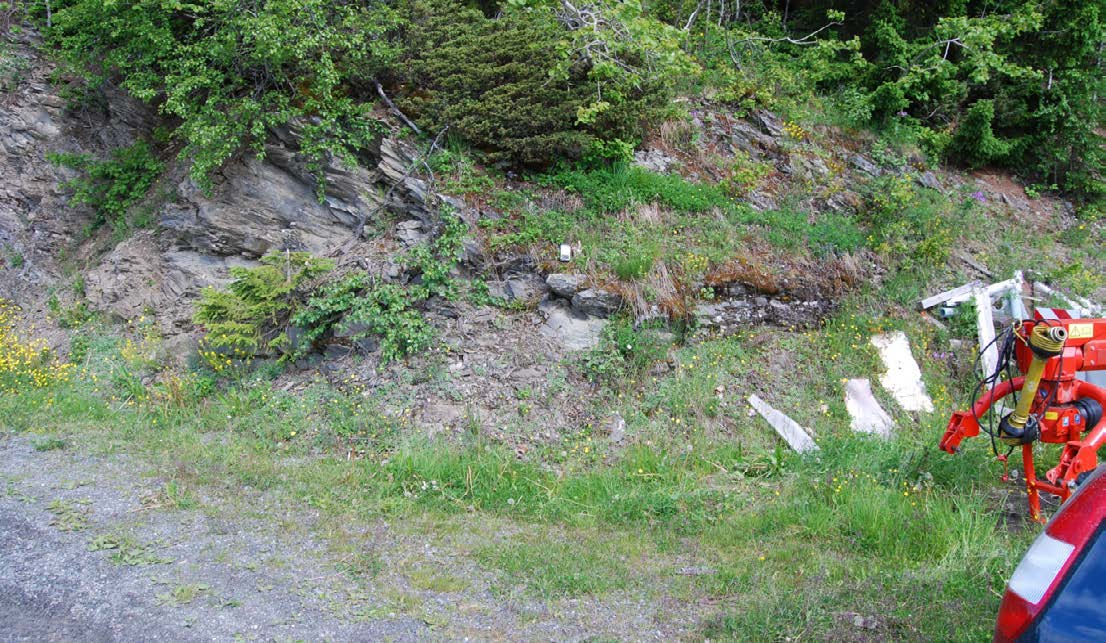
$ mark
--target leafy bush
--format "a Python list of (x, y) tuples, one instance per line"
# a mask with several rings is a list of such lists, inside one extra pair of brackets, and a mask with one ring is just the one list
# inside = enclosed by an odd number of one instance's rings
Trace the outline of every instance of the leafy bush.
[(427, 349), (434, 338), (433, 329), (412, 305), (415, 301), (408, 289), (396, 284), (375, 284), (366, 272), (353, 272), (338, 281), (326, 285), (308, 300), (306, 304), (292, 319), (292, 324), (304, 330), (303, 342), (297, 350), (297, 355), (302, 355), (327, 334), (335, 330), (343, 332), (353, 341), (372, 336), (380, 337), (382, 361), (389, 361)]
[(963, 224), (962, 215), (950, 211), (946, 200), (930, 191), (919, 191), (909, 176), (882, 177), (871, 184), (866, 200), (868, 222), (871, 226), (874, 249), (886, 256), (901, 261), (903, 268), (917, 268), (943, 264), (951, 254), (956, 226)]
[(1106, 166), (1103, 148), (1101, 96), (1106, 85), (1100, 66), (1101, 46), (1106, 30), (1106, 15), (1100, 3), (1065, 4), (1006, 0), (994, 3), (966, 2), (939, 5), (918, 2), (882, 3), (874, 12), (859, 15), (849, 29), (861, 34), (868, 63), (866, 72), (856, 76), (868, 89), (875, 116), (884, 119), (907, 115), (933, 132), (952, 131), (951, 157), (973, 166), (991, 163), (1045, 176), (1072, 189), (1088, 190)]
[[(415, 307), (430, 296), (454, 297), (456, 288), (450, 273), (456, 265), (466, 225), (458, 218), (445, 214), (443, 230), (433, 242), (413, 248), (404, 259), (409, 269), (419, 274), (416, 282), (406, 285), (377, 283), (364, 272), (351, 272), (334, 281), (318, 284), (319, 278), (334, 269), (333, 262), (303, 253), (270, 253), (261, 258), (259, 267), (231, 269), (233, 280), (226, 291), (211, 287), (203, 291), (193, 320), (206, 330), (199, 353), (217, 373), (239, 361), (248, 361), (255, 357), (279, 355), (283, 359), (301, 357), (317, 347), (321, 340), (337, 330), (347, 333), (351, 340), (379, 335), (383, 360), (389, 361), (426, 349), (433, 339), (433, 330)], [(288, 335), (293, 327), (295, 338)]]
[(964, 118), (952, 138), (949, 151), (972, 167), (978, 167), (986, 164), (1001, 162), (1010, 152), (1012, 146), (1010, 142), (1001, 140), (995, 136), (992, 124), (995, 117), (993, 100), (979, 100), (967, 110)]
[(352, 162), (354, 152), (378, 135), (378, 124), (358, 97), (368, 95), (372, 77), (393, 58), (393, 47), (384, 36), (396, 25), (396, 16), (387, 4), (331, 2), (323, 0), (271, 0), (260, 4), (243, 0), (182, 2), (63, 0), (55, 4), (47, 37), (77, 69), (86, 70), (94, 85), (111, 76), (138, 99), (159, 105), (162, 113), (177, 119), (174, 135), (185, 143), (180, 156), (192, 160), (192, 175), (201, 185), (208, 186), (210, 173), (246, 144), (260, 154), (268, 129), (295, 121), (302, 122), (302, 151), (315, 169), (331, 153)]
[(457, 216), (444, 215), (442, 232), (433, 242), (413, 248), (404, 259), (405, 263), (419, 274), (418, 282), (406, 285), (376, 282), (365, 272), (351, 272), (340, 280), (325, 285), (314, 293), (292, 319), (292, 324), (303, 330), (303, 341), (296, 354), (302, 354), (337, 329), (353, 341), (372, 336), (380, 338), (381, 358), (385, 362), (404, 357), (429, 348), (434, 338), (434, 330), (414, 306), (434, 295), (450, 299), (456, 297), (456, 285), (450, 274), (457, 263), (466, 226)]
[(144, 197), (163, 169), (163, 164), (152, 152), (145, 141), (137, 141), (130, 146), (114, 150), (108, 160), (98, 160), (88, 155), (67, 153), (48, 154), (52, 163), (80, 171), (81, 176), (64, 182), (61, 187), (71, 191), (70, 204), (89, 205), (96, 213), (93, 228), (108, 223), (120, 230), (126, 227), (126, 215), (130, 208)]

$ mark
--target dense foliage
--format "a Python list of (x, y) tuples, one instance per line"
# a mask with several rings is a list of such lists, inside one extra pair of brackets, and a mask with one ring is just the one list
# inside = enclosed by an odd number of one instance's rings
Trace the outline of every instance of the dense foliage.
[(1072, 3), (1013, 0), (827, 0), (739, 3), (676, 0), (557, 2), (551, 0), (323, 2), (319, 0), (63, 1), (53, 4), (49, 40), (96, 82), (110, 77), (169, 116), (198, 181), (246, 145), (260, 152), (268, 128), (294, 122), (303, 133), (303, 153), (317, 165), (329, 154), (349, 160), (379, 132), (372, 108), (385, 89), (418, 124), (436, 132), (443, 129), (498, 162), (535, 166), (567, 157), (622, 157), (678, 94), (702, 96), (744, 108), (761, 105), (787, 110), (816, 95), (834, 97), (816, 108), (859, 126), (891, 127), (910, 133), (931, 155), (970, 166), (999, 165), (1084, 193), (1103, 191), (1103, 52), (1106, 0)]
[(407, 56), (401, 71), (408, 91), (403, 102), (427, 128), (438, 130), (448, 126), (453, 134), (487, 153), (488, 158), (535, 166), (547, 165), (559, 158), (574, 158), (596, 147), (597, 140), (639, 138), (643, 126), (656, 114), (666, 95), (659, 76), (612, 75), (600, 82), (601, 67), (563, 55), (564, 31), (552, 12), (512, 12), (495, 20), (450, 0), (418, 0), (408, 9)]
[(333, 262), (298, 253), (271, 253), (262, 257), (258, 267), (231, 267), (232, 281), (226, 290), (210, 287), (203, 290), (193, 320), (205, 330), (199, 354), (218, 371), (238, 360), (291, 352), (292, 348), (287, 332), (289, 319), (308, 295), (310, 287), (315, 279), (334, 268)]
[(64, 0), (53, 7), (49, 39), (97, 82), (113, 76), (137, 98), (158, 104), (165, 115), (178, 119), (175, 132), (185, 145), (182, 154), (192, 160), (193, 175), (200, 182), (245, 145), (260, 151), (268, 128), (297, 120), (302, 122), (304, 153), (317, 164), (326, 152), (349, 158), (378, 131), (365, 103), (356, 99), (380, 68), (394, 59), (394, 49), (384, 36), (395, 24), (394, 13), (386, 5), (316, 0), (267, 0), (264, 4), (242, 0), (203, 0), (196, 2), (149, 0), (102, 2), (95, 0)]

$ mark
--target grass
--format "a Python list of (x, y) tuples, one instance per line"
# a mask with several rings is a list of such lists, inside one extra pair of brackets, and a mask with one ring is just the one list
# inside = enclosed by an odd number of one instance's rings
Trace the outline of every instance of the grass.
[(58, 499), (53, 501), (46, 508), (53, 516), (49, 524), (62, 532), (80, 531), (85, 529), (88, 524), (89, 514), (88, 501), (84, 500), (70, 501)]
[(440, 593), (456, 593), (467, 589), (470, 585), (468, 580), (452, 573), (427, 566), (422, 566), (407, 573), (409, 583), (416, 589)]
[(208, 594), (211, 589), (210, 585), (199, 583), (190, 583), (177, 585), (165, 592), (161, 593), (156, 596), (157, 604), (176, 607), (187, 605), (199, 598)]
[(520, 580), (527, 589), (544, 598), (567, 596), (600, 595), (624, 588), (634, 580), (630, 576), (631, 564), (624, 560), (627, 554), (625, 542), (619, 543), (608, 534), (606, 538), (593, 536), (583, 541), (574, 539), (570, 542), (551, 541), (547, 538), (488, 544), (475, 552), (476, 559), (483, 565), (501, 573), (502, 583), (496, 587), (499, 593), (509, 593)]
[[(989, 629), (999, 591), (1029, 535), (1006, 530), (994, 495), (993, 469), (981, 447), (953, 459), (935, 450), (943, 418), (904, 419), (898, 437), (888, 442), (852, 436), (840, 396), (840, 378), (879, 371), (867, 339), (873, 331), (900, 329), (909, 333), (939, 409), (951, 408), (962, 384), (927, 355), (939, 332), (915, 320), (882, 316), (868, 311), (878, 293), (860, 292), (818, 332), (794, 333), (766, 330), (674, 348), (672, 369), (661, 377), (629, 370), (596, 401), (597, 406), (621, 412), (633, 441), (616, 449), (588, 426), (559, 444), (539, 445), (525, 462), (504, 446), (475, 438), (460, 446), (416, 438), (404, 419), (384, 416), (375, 397), (318, 382), (299, 393), (286, 392), (262, 375), (247, 376), (211, 391), (201, 375), (182, 375), (181, 396), (164, 396), (164, 383), (134, 389), (139, 370), (116, 340), (101, 336), (90, 341), (86, 367), (65, 381), (0, 398), (0, 412), (9, 428), (25, 432), (45, 425), (94, 451), (135, 453), (170, 476), (155, 504), (180, 509), (194, 507), (194, 492), (240, 494), (244, 486), (320, 512), (325, 524), (357, 525), (380, 519), (464, 520), (514, 526), (464, 554), (495, 577), (492, 587), (500, 595), (521, 592), (545, 599), (613, 595), (688, 601), (723, 601), (702, 623), (703, 636), (753, 638), (832, 636), (843, 610), (879, 618), (882, 635), (906, 638), (979, 638)], [(767, 426), (748, 415), (742, 399), (753, 390), (771, 390), (773, 403), (816, 431), (822, 452), (805, 458), (779, 449)], [(385, 563), (345, 527), (322, 532), (344, 574), (375, 579)], [(418, 591), (465, 593), (470, 585), (457, 573), (423, 566), (408, 571), (408, 583)], [(58, 502), (59, 528), (82, 528), (86, 508)], [(687, 577), (677, 571), (689, 563), (709, 571)], [(358, 444), (362, 459), (347, 460), (348, 444)]]
[(42, 452), (65, 449), (67, 446), (67, 442), (62, 439), (54, 437), (50, 437), (48, 438), (44, 438), (34, 442), (33, 447), (37, 452)]
[(560, 189), (579, 202), (552, 209), (535, 205), (541, 200), (539, 193), (513, 193), (503, 218), (484, 221), (491, 249), (527, 249), (536, 257), (551, 257), (559, 243), (570, 243), (580, 249), (573, 261), (573, 270), (595, 271), (601, 278), (634, 283), (645, 279), (661, 265), (680, 282), (692, 282), (710, 266), (730, 261), (742, 240), (762, 239), (779, 249), (819, 256), (853, 252), (864, 246), (865, 238), (859, 223), (850, 217), (829, 213), (816, 216), (794, 208), (759, 212), (727, 194), (722, 185), (693, 183), (677, 175), (657, 174), (633, 165), (616, 165), (604, 168), (564, 170), (540, 177), (538, 183), (551, 189)]

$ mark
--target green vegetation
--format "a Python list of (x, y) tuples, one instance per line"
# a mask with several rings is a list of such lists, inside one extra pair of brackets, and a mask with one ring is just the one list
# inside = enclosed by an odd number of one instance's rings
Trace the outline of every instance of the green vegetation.
[(317, 169), (329, 152), (351, 162), (353, 153), (374, 138), (380, 129), (364, 104), (350, 96), (350, 86), (368, 86), (379, 69), (395, 57), (394, 47), (382, 36), (396, 24), (395, 12), (390, 7), (337, 4), (320, 0), (284, 0), (266, 3), (261, 10), (251, 10), (242, 2), (159, 3), (70, 0), (54, 5), (48, 39), (80, 70), (86, 70), (94, 85), (118, 73), (122, 86), (139, 99), (158, 104), (163, 113), (178, 120), (172, 132), (184, 145), (181, 155), (192, 162), (193, 175), (202, 185), (209, 186), (210, 173), (245, 145), (260, 151), (268, 128), (301, 121), (304, 153)]
[[(509, 448), (477, 435), (457, 445), (425, 440), (403, 415), (384, 415), (381, 394), (317, 382), (300, 392), (288, 392), (259, 372), (210, 389), (203, 373), (153, 377), (125, 344), (105, 336), (93, 338), (84, 370), (72, 379), (0, 397), (0, 413), (16, 432), (45, 426), (96, 451), (127, 451), (168, 473), (166, 492), (150, 500), (150, 506), (174, 506), (172, 498), (233, 492), (243, 484), (346, 525), (391, 516), (448, 524), (456, 516), (468, 524), (498, 523), (496, 541), (459, 552), (495, 575), (494, 591), (508, 595), (519, 591), (551, 599), (589, 595), (669, 596), (693, 602), (723, 599), (728, 606), (703, 625), (703, 636), (828, 634), (842, 609), (878, 616), (895, 636), (907, 638), (974, 638), (988, 633), (997, 594), (1032, 531), (1009, 530), (993, 496), (995, 471), (982, 448), (951, 459), (932, 448), (944, 422), (936, 413), (887, 442), (852, 435), (839, 393), (839, 379), (878, 368), (869, 333), (896, 328), (907, 330), (922, 357), (941, 338), (931, 326), (867, 311), (877, 293), (864, 292), (822, 330), (796, 334), (771, 330), (671, 349), (628, 325), (613, 324), (601, 349), (619, 360), (606, 374), (595, 405), (623, 415), (632, 443), (616, 447), (588, 426), (551, 444), (538, 444), (525, 460)], [(821, 454), (803, 458), (778, 449), (768, 428), (746, 415), (742, 396), (764, 385), (775, 391), (772, 401), (817, 430)], [(926, 382), (939, 408), (949, 408), (967, 387), (938, 361), (924, 358)], [(413, 586), (436, 592), (465, 591), (455, 575), (415, 569), (409, 577)], [(80, 529), (87, 511), (76, 504), (57, 503), (58, 528)], [(385, 562), (344, 556), (349, 569), (375, 577)], [(137, 564), (150, 564), (157, 552), (126, 544)], [(672, 365), (661, 375), (643, 375), (643, 370), (667, 357)], [(769, 356), (790, 354), (790, 365), (780, 369)]]
[(61, 187), (72, 192), (69, 204), (90, 206), (96, 214), (92, 224), (93, 229), (108, 222), (116, 230), (126, 230), (128, 223), (126, 218), (130, 208), (143, 199), (163, 169), (163, 163), (155, 157), (148, 144), (143, 141), (138, 141), (130, 146), (114, 150), (108, 160), (98, 160), (86, 155), (59, 153), (49, 155), (50, 160), (56, 164), (79, 171), (80, 176), (65, 182)]
[[(194, 320), (202, 330), (201, 361), (176, 369), (160, 363), (157, 327), (141, 320), (111, 338), (110, 320), (93, 317), (80, 282), (45, 302), (54, 323), (82, 332), (70, 340), (69, 363), (22, 338), (19, 310), (0, 301), (0, 417), (39, 451), (124, 453), (165, 473), (144, 505), (181, 511), (248, 487), (317, 523), (338, 573), (366, 582), (392, 573), (410, 586), (386, 589), (388, 606), (420, 612), (424, 598), (408, 591), (462, 594), (482, 582), (498, 597), (557, 600), (609, 596), (687, 607), (705, 638), (836, 639), (842, 613), (876, 615), (879, 639), (972, 640), (988, 636), (1000, 589), (1035, 530), (1004, 514), (1004, 495), (1017, 492), (995, 482), (997, 467), (982, 447), (951, 458), (935, 448), (946, 414), (972, 390), (970, 355), (946, 350), (974, 321), (964, 312), (944, 327), (924, 323), (913, 305), (934, 283), (965, 280), (953, 250), (963, 250), (996, 274), (1032, 267), (1042, 276), (1085, 296), (1101, 291), (1104, 12), (1100, 2), (1065, 11), (1060, 2), (830, 2), (716, 5), (691, 0), (545, 2), (60, 2), (44, 34), (94, 93), (109, 77), (165, 116), (157, 152), (141, 141), (106, 158), (55, 155), (54, 161), (79, 171), (66, 188), (117, 230), (136, 225), (134, 211), (163, 171), (160, 154), (179, 148), (196, 181), (208, 188), (213, 171), (243, 149), (260, 155), (273, 128), (295, 132), (295, 152), (316, 176), (331, 160), (356, 163), (383, 134), (385, 108), (432, 145), (427, 190), (464, 196), (479, 229), (444, 211), (431, 239), (392, 257), (403, 275), (392, 281), (304, 253), (272, 252), (253, 267), (233, 269), (226, 289), (207, 288), (198, 300)], [(466, 347), (440, 342), (426, 312), (441, 302), (525, 308), (533, 303), (498, 301), (483, 280), (506, 278), (524, 258), (544, 274), (560, 269), (619, 294), (624, 315), (610, 320), (596, 347), (498, 393), (489, 410), (453, 378), (524, 369), (503, 359), (469, 366)], [(908, 335), (939, 412), (898, 418), (899, 430), (885, 442), (851, 432), (842, 381), (880, 370), (871, 334), (899, 329)], [(1013, 169), (1032, 181), (1024, 195), (1068, 191), (1077, 215), (1033, 212), (1063, 220), (1054, 230), (988, 205), (985, 194), (922, 188), (926, 168), (940, 162)], [(816, 328), (734, 328), (728, 337), (708, 336), (692, 326), (698, 302), (745, 287), (778, 303), (807, 297), (835, 306)], [(419, 525), (421, 538), (463, 523), (480, 537), (457, 546), (456, 558), (486, 576), (474, 579), (424, 562), (398, 562), (349, 536), (383, 521)], [(822, 451), (805, 456), (784, 451), (775, 435), (748, 410), (748, 394), (771, 392), (771, 403), (813, 430)], [(379, 346), (380, 363), (321, 369), (318, 377), (283, 369), (320, 348)], [(119, 565), (163, 563), (152, 546), (118, 534), (95, 535), (90, 550), (106, 550)], [(488, 271), (466, 285), (457, 278), (465, 235), (485, 244)], [(87, 528), (85, 503), (57, 500), (49, 506), (58, 530)], [(736, 118), (771, 134), (763, 156), (741, 150)], [(680, 172), (654, 172), (634, 163), (640, 140), (665, 155)], [(429, 431), (412, 420), (415, 403), (459, 419)], [(181, 606), (207, 593), (207, 585), (180, 585), (157, 597)], [(546, 423), (543, 396), (573, 396), (567, 417)], [(496, 329), (527, 318), (492, 311)], [(877, 166), (845, 170), (859, 150)], [(563, 242), (575, 250), (568, 266), (556, 260)], [(445, 337), (469, 339), (468, 318)]]
[(635, 329), (633, 324), (621, 319), (604, 328), (600, 344), (585, 354), (583, 358), (583, 369), (585, 374), (594, 381), (614, 383), (639, 379), (654, 364), (665, 357), (667, 346), (658, 336), (656, 331), (647, 328)]
[(466, 227), (456, 216), (443, 215), (441, 232), (432, 242), (414, 247), (403, 259), (406, 268), (418, 276), (417, 284), (379, 283), (363, 271), (352, 271), (330, 281), (321, 278), (335, 267), (330, 260), (316, 258), (304, 253), (271, 253), (262, 257), (256, 268), (231, 268), (233, 280), (226, 290), (211, 288), (204, 290), (193, 319), (206, 330), (199, 354), (219, 373), (239, 362), (273, 356), (295, 359), (305, 355), (338, 332), (351, 342), (372, 336), (380, 338), (382, 360), (391, 361), (429, 348), (435, 334), (415, 306), (433, 296), (451, 298), (457, 295), (451, 272), (456, 265)]
[(405, 61), (398, 69), (405, 85), (413, 89), (400, 100), (425, 129), (436, 131), (446, 128), (475, 148), (487, 152), (487, 160), (545, 167), (560, 159), (579, 158), (594, 148), (600, 140), (641, 138), (643, 124), (655, 119), (666, 97), (656, 78), (643, 74), (623, 74), (624, 69), (603, 61), (592, 65), (576, 64), (565, 56), (565, 32), (551, 11), (509, 11), (495, 19), (453, 0), (416, 0), (408, 4), (405, 35)]
[(88, 542), (87, 549), (91, 551), (110, 551), (109, 560), (116, 565), (140, 566), (171, 563), (172, 560), (157, 555), (156, 548), (153, 544), (141, 544), (132, 537), (127, 535), (113, 534), (102, 534), (93, 538)]
[[(46, 3), (29, 3), (51, 44), (95, 86), (112, 76), (139, 99), (156, 104), (175, 121), (171, 128), (200, 183), (244, 145), (261, 154), (266, 129), (292, 124), (302, 133), (301, 150), (317, 174), (329, 153), (351, 163), (383, 130), (371, 108), (384, 88), (427, 130), (448, 129), (489, 159), (514, 165), (546, 166), (567, 158), (623, 160), (650, 125), (673, 112), (664, 106), (672, 96), (702, 93), (741, 112), (760, 107), (882, 129), (892, 136), (911, 139), (935, 157), (971, 165), (1001, 165), (1087, 195), (1101, 193), (1103, 163), (1101, 46), (1106, 18), (1098, 1), (1074, 7), (1014, 0), (943, 3), (867, 1), (704, 6), (684, 0), (651, 0), (641, 3), (599, 1), (585, 6), (548, 2), (463, 3), (451, 0), (413, 0), (355, 5), (308, 0), (282, 0), (251, 9), (241, 2), (156, 3), (67, 0), (53, 4), (51, 26), (45, 26)], [(730, 188), (738, 194), (761, 175), (755, 166), (737, 166)], [(18, 59), (4, 57), (7, 67), (17, 69)]]
[(54, 515), (49, 524), (62, 532), (79, 531), (84, 530), (88, 525), (89, 509), (87, 500), (69, 501), (59, 499), (51, 502), (47, 507), (48, 511)]
[(205, 328), (205, 336), (200, 351), (205, 360), (214, 367), (230, 366), (232, 361), (290, 351), (286, 328), (287, 322), (306, 295), (304, 289), (310, 282), (333, 268), (333, 262), (298, 253), (272, 253), (260, 258), (261, 265), (255, 268), (234, 267), (230, 270), (233, 280), (226, 291), (210, 287), (203, 291), (195, 313), (195, 322)]

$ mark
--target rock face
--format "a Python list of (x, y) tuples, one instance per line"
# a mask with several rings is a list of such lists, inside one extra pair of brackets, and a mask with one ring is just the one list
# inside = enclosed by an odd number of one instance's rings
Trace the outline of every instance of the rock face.
[[(49, 81), (55, 66), (39, 54), (37, 36), (25, 30), (5, 53), (23, 71), (13, 88), (0, 97), (0, 253), (0, 297), (11, 299), (31, 310), (44, 310), (47, 290), (63, 279), (55, 258), (65, 254), (85, 264), (84, 295), (91, 307), (128, 319), (156, 311), (161, 332), (167, 335), (192, 333), (192, 301), (204, 286), (226, 284), (231, 266), (248, 264), (270, 250), (302, 250), (325, 256), (345, 247), (367, 228), (371, 230), (385, 211), (403, 221), (407, 235), (414, 244), (435, 233), (437, 205), (428, 205), (428, 185), (408, 171), (417, 156), (415, 148), (387, 137), (365, 153), (353, 169), (333, 161), (323, 168), (327, 195), (321, 201), (299, 145), (297, 126), (272, 131), (262, 160), (250, 154), (229, 162), (213, 178), (211, 193), (204, 193), (186, 174), (185, 166), (171, 163), (156, 192), (169, 186), (167, 204), (155, 206), (157, 229), (140, 231), (115, 244), (104, 229), (90, 237), (87, 232), (94, 213), (68, 204), (68, 191), (59, 186), (77, 174), (48, 160), (51, 153), (62, 152), (105, 158), (114, 150), (147, 138), (157, 123), (156, 112), (107, 84), (95, 106), (72, 111), (58, 92), (64, 88)], [(378, 251), (386, 256), (395, 250), (384, 246)]]
[(575, 310), (582, 314), (600, 318), (607, 318), (617, 312), (623, 304), (621, 296), (615, 293), (595, 288), (591, 288), (579, 292), (572, 297), (572, 305)]
[(559, 341), (567, 350), (584, 350), (595, 346), (599, 343), (602, 331), (606, 324), (606, 320), (585, 317), (576, 313), (564, 301), (556, 299), (548, 299), (540, 305), (539, 311), (545, 316), (545, 322), (540, 328), (541, 334)]
[(534, 302), (541, 300), (549, 290), (545, 282), (536, 274), (530, 273), (511, 277), (506, 280), (506, 288), (509, 299), (513, 301)]
[(239, 265), (248, 266), (252, 263), (240, 257), (220, 257), (163, 245), (153, 231), (142, 231), (120, 243), (101, 260), (100, 264), (86, 273), (85, 281), (86, 297), (93, 307), (126, 319), (154, 313), (169, 325), (162, 330), (166, 332), (185, 332), (190, 326), (191, 302), (205, 286), (224, 286), (228, 280), (228, 271), (231, 266)]
[(93, 214), (86, 209), (66, 207), (66, 193), (57, 186), (74, 175), (73, 171), (53, 164), (48, 158), (49, 153), (62, 152), (103, 156), (110, 150), (131, 144), (138, 133), (151, 128), (152, 115), (148, 109), (110, 87), (105, 88), (101, 107), (88, 107), (79, 112), (68, 111), (65, 100), (58, 95), (60, 88), (49, 81), (55, 65), (40, 56), (35, 49), (41, 44), (30, 31), (6, 34), (10, 44), (3, 56), (22, 73), (0, 99), (0, 178), (0, 247), (6, 257), (18, 257), (18, 266), (8, 267), (0, 260), (0, 297), (27, 301), (42, 293), (44, 286), (57, 280), (59, 272), (54, 262), (60, 251), (75, 248)]
[(401, 223), (406, 240), (417, 244), (430, 222), (426, 203), (427, 193), (424, 181), (404, 175), (415, 154), (413, 150), (391, 139), (384, 139), (368, 167), (347, 168), (333, 162), (324, 168), (327, 195), (321, 202), (316, 195), (315, 182), (306, 169), (306, 164), (295, 148), (295, 134), (287, 131), (277, 132), (265, 149), (264, 161), (251, 156), (232, 162), (218, 172), (210, 195), (204, 194), (191, 179), (183, 179), (178, 186), (179, 200), (162, 208), (160, 225), (174, 234), (180, 244), (204, 253), (258, 257), (271, 250), (300, 250), (318, 254), (327, 254), (351, 239), (358, 228), (371, 223), (385, 208), (413, 218)]

